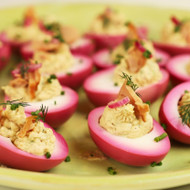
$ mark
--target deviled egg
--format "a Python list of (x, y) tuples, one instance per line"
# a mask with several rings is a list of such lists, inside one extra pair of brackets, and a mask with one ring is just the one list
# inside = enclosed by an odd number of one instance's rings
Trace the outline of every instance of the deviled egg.
[(144, 103), (131, 87), (127, 85), (127, 81), (125, 80), (118, 95), (116, 99), (108, 103), (106, 107), (98, 107), (91, 111), (88, 117), (88, 122), (90, 134), (92, 138), (100, 150), (108, 156), (122, 163), (134, 166), (145, 166), (149, 165), (153, 163), (159, 163), (166, 155), (170, 149), (170, 142), (168, 137), (164, 130), (159, 123), (154, 120), (151, 116), (149, 112), (149, 105)]
[(35, 171), (43, 171), (48, 170), (54, 167), (60, 163), (65, 159), (68, 154), (68, 147), (64, 139), (61, 135), (57, 133), (48, 125), (39, 120), (39, 115), (25, 115), (23, 106), (30, 106), (25, 102), (21, 102), (17, 100), (9, 101), (5, 103), (1, 103), (0, 110), (0, 155), (1, 153), (0, 161), (1, 163), (13, 168), (20, 169)]
[(188, 20), (180, 20), (177, 18), (173, 16), (172, 15), (171, 20), (168, 24), (164, 26), (163, 31), (162, 29), (161, 41), (157, 42), (154, 43), (155, 47), (162, 49), (167, 52), (173, 55), (184, 53), (190, 53), (190, 21)]
[(5, 98), (10, 100), (23, 98), (23, 100), (29, 102), (31, 106), (25, 108), (26, 113), (30, 113), (35, 110), (40, 109), (41, 103), (49, 108), (46, 119), (47, 123), (54, 127), (57, 127), (71, 117), (71, 115), (75, 112), (78, 102), (78, 97), (77, 93), (73, 90), (65, 86), (61, 86), (55, 75), (50, 75), (40, 74), (39, 70), (41, 65), (42, 64), (35, 64), (33, 61), (32, 63), (20, 65), (17, 69), (13, 71), (15, 78), (10, 81), (8, 85), (2, 87), (5, 94)]
[(26, 59), (31, 58), (37, 61), (42, 63), (41, 73), (51, 74), (55, 73), (57, 77), (61, 84), (74, 88), (78, 88), (83, 82), (86, 77), (92, 72), (92, 69), (93, 65), (91, 59), (83, 55), (72, 55), (70, 51), (69, 46), (63, 41), (59, 39), (53, 39), (53, 40), (41, 43), (33, 43), (33, 47), (35, 47), (35, 51), (31, 54), (30, 52), (30, 48), (25, 46), (25, 48), (26, 48), (22, 54)]
[(92, 103), (99, 106), (104, 105), (111, 101), (115, 99), (123, 82), (124, 72), (131, 78), (132, 77), (134, 81), (137, 85), (139, 87), (137, 91), (141, 94), (142, 99), (144, 102), (149, 101), (153, 102), (154, 101), (163, 94), (167, 87), (169, 80), (169, 75), (167, 71), (161, 68), (160, 69), (152, 52), (151, 44), (144, 41), (134, 40), (136, 41), (128, 41), (130, 42), (127, 46), (127, 50), (124, 50), (126, 53), (121, 52), (121, 56), (118, 52), (120, 47), (113, 51), (113, 57), (115, 58), (115, 62), (117, 62), (117, 66), (98, 72), (92, 75), (85, 80), (84, 85), (85, 92)]

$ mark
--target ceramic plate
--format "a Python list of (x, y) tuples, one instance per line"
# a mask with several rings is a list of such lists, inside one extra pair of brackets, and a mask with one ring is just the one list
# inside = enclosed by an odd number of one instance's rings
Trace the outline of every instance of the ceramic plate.
[[(12, 169), (8, 168), (0, 168), (0, 186), (11, 187), (22, 189), (38, 189), (42, 190), (63, 189), (69, 190), (76, 189), (80, 189), (84, 190), (89, 189), (93, 190), (96, 189), (102, 190), (109, 189), (109, 190), (116, 189), (154, 189), (174, 187), (185, 185), (190, 183), (190, 166), (189, 147), (172, 141), (172, 146), (171, 150), (164, 160), (162, 167), (131, 167), (117, 162), (111, 159), (99, 155), (98, 149), (91, 139), (89, 135), (87, 124), (87, 116), (89, 112), (93, 107), (87, 99), (82, 89), (79, 90), (80, 100), (77, 111), (70, 120), (57, 131), (62, 134), (68, 143), (70, 152), (71, 162), (64, 162), (50, 171), (38, 173)], [(76, 27), (82, 32), (88, 29), (89, 24), (95, 15), (106, 7), (105, 5), (91, 4), (72, 4), (70, 5), (56, 4), (50, 5), (41, 5), (36, 7), (37, 13), (42, 16), (45, 15), (55, 15), (62, 22)], [(165, 21), (169, 18), (171, 14), (182, 17), (186, 17), (189, 13), (184, 11), (164, 9), (164, 10), (148, 7), (144, 7), (121, 5), (113, 5), (113, 8), (126, 14), (126, 20), (131, 20), (138, 24), (146, 25), (150, 27), (150, 37), (155, 40), (158, 39), (159, 30)], [(20, 19), (26, 7), (18, 7), (2, 10), (0, 12), (0, 29), (3, 29)], [(10, 70), (15, 64), (13, 59), (8, 66), (0, 73), (0, 86), (7, 84), (10, 79)], [(161, 98), (150, 107), (154, 118), (158, 119), (158, 111), (162, 98)], [(109, 165), (117, 169), (118, 174), (114, 176), (110, 176), (107, 171)], [(0, 99), (2, 100), (2, 91)]]

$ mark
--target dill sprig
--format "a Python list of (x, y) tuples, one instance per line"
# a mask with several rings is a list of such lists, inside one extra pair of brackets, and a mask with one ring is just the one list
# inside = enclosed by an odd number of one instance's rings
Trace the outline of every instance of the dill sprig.
[(22, 77), (23, 78), (24, 78), (26, 73), (28, 72), (29, 68), (29, 64), (26, 62), (22, 62), (22, 63), (19, 69), (20, 69), (20, 73)]
[(132, 80), (132, 76), (127, 75), (126, 73), (122, 72), (122, 76), (121, 77), (127, 80), (127, 84), (126, 85), (130, 86), (135, 92), (138, 88), (138, 85), (134, 84), (134, 82)]
[(31, 112), (32, 117), (33, 116), (37, 116), (35, 117), (36, 121), (43, 120), (41, 121), (45, 121), (45, 117), (46, 117), (48, 111), (48, 107), (43, 105), (43, 103), (38, 111), (37, 109), (35, 112)]
[(31, 105), (26, 102), (21, 101), (22, 99), (23, 98), (20, 99), (12, 100), (8, 100), (4, 103), (0, 103), (0, 105), (6, 106), (9, 105), (11, 106), (11, 110), (15, 110), (20, 106), (24, 107), (29, 106)]
[(186, 104), (179, 106), (179, 109), (178, 109), (180, 116), (182, 120), (182, 123), (188, 125), (190, 125), (190, 101), (185, 101), (184, 103)]

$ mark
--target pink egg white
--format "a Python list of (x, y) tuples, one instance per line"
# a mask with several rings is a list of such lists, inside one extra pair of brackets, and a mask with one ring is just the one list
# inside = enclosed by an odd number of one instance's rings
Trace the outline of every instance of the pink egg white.
[(173, 88), (167, 95), (164, 100), (162, 104), (159, 112), (160, 122), (166, 125), (166, 130), (169, 136), (178, 141), (186, 144), (190, 144), (190, 127), (189, 127), (185, 124), (182, 123), (182, 120), (178, 111), (178, 103), (181, 97), (182, 97), (186, 90), (190, 91), (190, 82), (185, 82)]

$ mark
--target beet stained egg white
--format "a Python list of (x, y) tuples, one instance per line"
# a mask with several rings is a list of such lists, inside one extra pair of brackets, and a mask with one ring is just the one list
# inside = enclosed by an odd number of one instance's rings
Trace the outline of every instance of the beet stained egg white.
[[(132, 88), (128, 86), (124, 83), (117, 97), (117, 99), (111, 102), (105, 107), (98, 107), (91, 111), (88, 117), (88, 123), (90, 134), (93, 140), (100, 150), (108, 156), (115, 160), (128, 165), (135, 166), (146, 166), (150, 165), (154, 163), (160, 163), (168, 153), (170, 149), (170, 142), (168, 137), (164, 130), (159, 123), (152, 119), (149, 113), (149, 105), (143, 103), (141, 99), (136, 95)], [(131, 111), (136, 108), (135, 112)]]
[(179, 84), (183, 82), (189, 81), (190, 79), (190, 55), (188, 54), (180, 54), (182, 55), (175, 56), (170, 59), (166, 67), (166, 68), (170, 74), (172, 83), (175, 85)]
[(76, 54), (89, 56), (93, 53), (95, 49), (95, 45), (93, 41), (84, 37), (82, 38), (81, 38), (70, 44), (70, 49), (72, 53), (72, 54)]
[(160, 120), (160, 122), (166, 125), (166, 130), (169, 136), (178, 141), (186, 144), (190, 144), (190, 140), (189, 113), (190, 105), (189, 103), (190, 97), (189, 93), (190, 89), (190, 82), (185, 82), (180, 84), (175, 87), (168, 93), (163, 102), (161, 106), (159, 114)]
[[(6, 109), (1, 109), (1, 114), (0, 121), (1, 119), (0, 130), (0, 152), (1, 156), (0, 159), (0, 163), (13, 168), (34, 171), (45, 171), (50, 169), (56, 166), (66, 159), (68, 152), (68, 147), (66, 142), (62, 136), (54, 131), (51, 127), (42, 121), (38, 121), (36, 116), (25, 115), (23, 107), (25, 103), (16, 101), (8, 101), (7, 104)], [(4, 107), (7, 103), (3, 103)], [(13, 126), (10, 129), (9, 125)]]
[(73, 90), (68, 87), (61, 85), (57, 79), (55, 75), (48, 75), (40, 74), (39, 71), (41, 64), (28, 63), (30, 64), (24, 63), (26, 64), (20, 64), (18, 68), (13, 71), (15, 78), (6, 86), (1, 87), (4, 91), (6, 100), (20, 99), (23, 98), (23, 100), (28, 102), (32, 106), (25, 107), (25, 112), (29, 114), (35, 110), (40, 110), (41, 105), (48, 107), (48, 110), (46, 118), (46, 122), (55, 128), (59, 127), (62, 124), (72, 116), (76, 109), (78, 104), (78, 94)]

